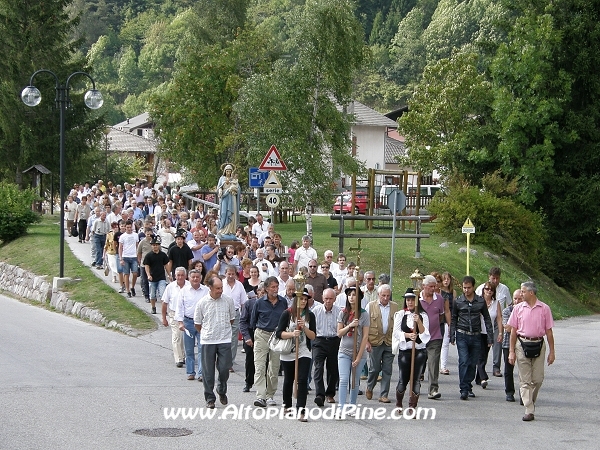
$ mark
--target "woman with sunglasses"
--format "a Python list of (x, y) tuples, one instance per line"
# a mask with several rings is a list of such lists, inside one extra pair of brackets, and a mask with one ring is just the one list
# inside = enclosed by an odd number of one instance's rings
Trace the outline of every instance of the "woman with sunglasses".
[(489, 351), (491, 347), (487, 345), (487, 333), (497, 334), (500, 343), (502, 340), (502, 335), (497, 331), (502, 329), (502, 314), (499, 302), (497, 302), (495, 288), (490, 282), (485, 282), (482, 293), (487, 306), (494, 330), (487, 330), (482, 318), (481, 333), (481, 350), (476, 369), (476, 384), (480, 385), (483, 389), (487, 388), (489, 377), (486, 371), (485, 367), (487, 363)]

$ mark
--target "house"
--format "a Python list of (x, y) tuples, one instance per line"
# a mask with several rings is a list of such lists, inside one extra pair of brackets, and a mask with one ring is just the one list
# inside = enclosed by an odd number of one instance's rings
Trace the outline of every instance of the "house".
[[(354, 115), (354, 122), (351, 129), (352, 138), (356, 145), (356, 158), (364, 163), (366, 168), (380, 170), (398, 170), (398, 163), (394, 156), (404, 154), (405, 150), (404, 141), (396, 132), (398, 125), (395, 121), (359, 102), (355, 100), (351, 102), (347, 108), (347, 112)], [(350, 187), (350, 177), (341, 179), (341, 188)]]

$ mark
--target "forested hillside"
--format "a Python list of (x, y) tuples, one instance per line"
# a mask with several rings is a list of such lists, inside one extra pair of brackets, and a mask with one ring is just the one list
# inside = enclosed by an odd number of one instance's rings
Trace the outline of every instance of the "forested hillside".
[[(518, 209), (485, 210), (499, 243), (527, 264), (537, 263), (561, 284), (596, 283), (600, 256), (600, 101), (600, 5), (586, 0), (363, 0), (356, 2), (348, 0), (34, 0), (24, 3), (0, 0), (0, 40), (6, 53), (0, 63), (0, 173), (21, 182), (21, 170), (39, 162), (56, 172), (57, 119), (47, 94), (54, 81), (42, 80), (46, 107), (26, 108), (17, 96), (34, 70), (51, 66), (60, 76), (82, 69), (92, 73), (106, 100), (102, 111), (93, 113), (81, 106), (82, 82), (77, 83), (67, 121), (67, 173), (93, 177), (106, 126), (148, 110), (156, 122), (162, 156), (186, 169), (189, 178), (211, 188), (224, 160), (236, 163), (241, 173), (258, 162), (274, 141), (284, 150), (290, 170), (281, 176), (294, 204), (310, 199), (317, 204), (329, 205), (334, 179), (365, 170), (350, 154), (351, 116), (346, 112), (351, 98), (384, 112), (407, 105), (410, 111), (398, 121), (409, 150), (405, 163), (423, 171), (439, 170), (446, 184), (449, 205), (455, 192), (482, 192), (517, 205)], [(518, 247), (503, 239), (525, 229), (509, 216), (522, 207), (535, 216), (526, 226), (543, 223), (540, 233), (531, 234), (533, 259), (522, 236)]]

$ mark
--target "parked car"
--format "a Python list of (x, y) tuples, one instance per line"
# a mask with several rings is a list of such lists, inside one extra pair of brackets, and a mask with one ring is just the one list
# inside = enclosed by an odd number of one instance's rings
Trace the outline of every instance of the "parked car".
[[(333, 206), (334, 213), (339, 214), (344, 214), (352, 212), (352, 192), (346, 191), (337, 196), (336, 200)], [(362, 214), (366, 214), (368, 206), (368, 198), (366, 192), (361, 191), (357, 191), (355, 198), (355, 208), (354, 213), (355, 215)]]

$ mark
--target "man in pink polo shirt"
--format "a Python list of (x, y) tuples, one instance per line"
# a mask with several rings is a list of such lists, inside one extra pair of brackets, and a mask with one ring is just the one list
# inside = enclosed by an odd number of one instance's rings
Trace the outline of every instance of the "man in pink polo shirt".
[[(537, 298), (537, 288), (533, 282), (526, 282), (521, 284), (521, 289), (523, 297), (523, 301), (515, 306), (509, 319), (508, 324), (511, 328), (510, 347), (508, 360), (510, 364), (514, 365), (516, 360), (519, 369), (520, 389), (521, 398), (525, 407), (525, 414), (521, 420), (530, 421), (534, 420), (535, 402), (544, 378), (544, 361), (546, 350), (546, 344), (543, 337), (546, 336), (549, 349), (547, 360), (549, 366), (555, 361), (554, 341), (552, 328), (554, 324), (550, 307)], [(531, 358), (526, 356), (523, 349), (524, 344), (541, 342), (541, 349), (539, 356)]]

